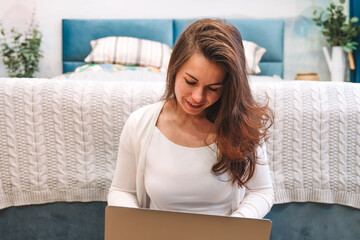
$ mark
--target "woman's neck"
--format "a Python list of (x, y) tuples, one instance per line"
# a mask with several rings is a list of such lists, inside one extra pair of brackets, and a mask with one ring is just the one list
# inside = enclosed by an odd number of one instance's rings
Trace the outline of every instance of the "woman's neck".
[(173, 100), (169, 100), (168, 102), (173, 113), (179, 121), (179, 123), (190, 123), (197, 124), (205, 122), (203, 121), (209, 121), (207, 120), (205, 112), (201, 112), (203, 113), (197, 115), (193, 115), (189, 114), (183, 110), (183, 108), (175, 101), (177, 100), (171, 99)]
[(206, 133), (210, 133), (214, 131), (214, 126), (206, 117), (205, 113), (203, 112), (202, 114), (198, 115), (191, 115), (187, 113), (182, 109), (180, 105), (176, 103), (176, 100), (170, 100), (167, 102), (169, 105), (169, 113), (173, 116), (172, 118), (174, 122), (175, 122), (177, 126), (186, 129), (195, 129), (198, 131)]

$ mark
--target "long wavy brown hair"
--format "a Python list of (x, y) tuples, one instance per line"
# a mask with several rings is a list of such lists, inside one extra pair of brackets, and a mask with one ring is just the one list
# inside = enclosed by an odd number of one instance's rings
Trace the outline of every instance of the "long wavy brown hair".
[(200, 53), (212, 62), (219, 64), (225, 69), (226, 75), (223, 81), (222, 94), (218, 101), (206, 109), (206, 117), (216, 126), (216, 136), (215, 141), (218, 148), (217, 161), (212, 168), (213, 174), (218, 175), (225, 173), (229, 173), (231, 183), (237, 183), (240, 187), (245, 186), (254, 173), (257, 162), (257, 149), (266, 136), (267, 130), (272, 124), (272, 114), (267, 105), (263, 106), (259, 106), (255, 101), (252, 95), (249, 85), (246, 70), (246, 63), (242, 41), (242, 37), (236, 28), (224, 20), (212, 19), (201, 19), (189, 25), (182, 34), (176, 43), (172, 52), (168, 68), (167, 77), (167, 86), (163, 99), (167, 100), (176, 99), (174, 87), (175, 83), (176, 75), (181, 67), (193, 54)]

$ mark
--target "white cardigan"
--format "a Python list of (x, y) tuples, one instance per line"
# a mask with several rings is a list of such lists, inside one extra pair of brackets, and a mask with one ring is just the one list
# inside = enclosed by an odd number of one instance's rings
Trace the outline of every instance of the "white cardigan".
[[(112, 184), (109, 191), (108, 198), (108, 205), (113, 206), (137, 207), (148, 208), (151, 201), (145, 192), (144, 175), (146, 164), (145, 160), (148, 147), (159, 115), (164, 104), (164, 100), (141, 108), (132, 113), (126, 123), (121, 134), (116, 167)], [(248, 182), (248, 189), (240, 188), (234, 183), (236, 189), (232, 204), (233, 216), (253, 218), (263, 218), (270, 210), (273, 204), (274, 198), (274, 194), (267, 159), (265, 143), (258, 149), (259, 163), (256, 167), (253, 177)]]

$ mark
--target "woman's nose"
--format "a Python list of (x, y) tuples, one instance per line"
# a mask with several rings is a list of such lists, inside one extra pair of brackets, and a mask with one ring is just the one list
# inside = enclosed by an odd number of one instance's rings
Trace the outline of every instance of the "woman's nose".
[(192, 97), (195, 102), (196, 100), (196, 103), (201, 103), (203, 100), (205, 96), (205, 92), (202, 88), (198, 87), (199, 88), (196, 88), (193, 90)]

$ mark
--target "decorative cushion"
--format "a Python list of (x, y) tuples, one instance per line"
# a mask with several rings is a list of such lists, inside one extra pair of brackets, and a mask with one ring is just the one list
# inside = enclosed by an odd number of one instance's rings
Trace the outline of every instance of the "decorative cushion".
[(171, 50), (169, 46), (160, 42), (130, 37), (108, 37), (90, 41), (90, 43), (92, 50), (90, 54), (83, 60), (88, 63), (107, 63), (127, 65), (133, 65), (152, 66), (162, 68), (167, 68), (171, 53)]
[(251, 75), (260, 73), (261, 71), (259, 66), (259, 62), (260, 62), (263, 55), (265, 54), (266, 50), (265, 48), (259, 46), (255, 43), (250, 41), (243, 40), (244, 49), (245, 53), (245, 56), (247, 64), (247, 73)]

